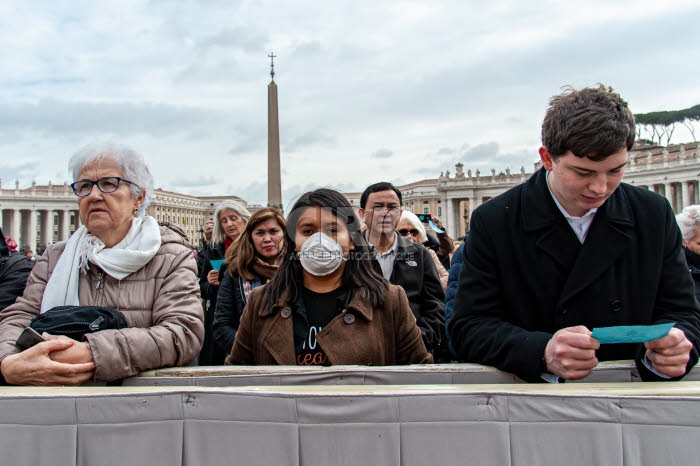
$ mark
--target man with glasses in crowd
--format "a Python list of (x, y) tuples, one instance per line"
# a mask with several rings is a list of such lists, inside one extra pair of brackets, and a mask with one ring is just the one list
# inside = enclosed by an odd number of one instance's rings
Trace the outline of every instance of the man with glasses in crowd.
[(389, 182), (379, 182), (367, 187), (361, 196), (359, 213), (366, 225), (365, 237), (373, 247), (377, 264), (385, 278), (391, 283), (403, 287), (427, 348), (438, 360), (445, 351), (444, 313), (444, 293), (433, 261), (426, 248), (398, 235), (395, 231), (401, 215), (401, 192)]

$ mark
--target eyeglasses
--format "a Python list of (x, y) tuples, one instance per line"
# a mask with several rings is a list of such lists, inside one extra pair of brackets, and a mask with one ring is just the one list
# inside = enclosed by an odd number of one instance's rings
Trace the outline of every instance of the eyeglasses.
[(394, 207), (376, 206), (371, 209), (371, 211), (375, 214), (381, 215), (386, 214), (390, 214), (394, 215), (399, 213), (400, 207), (396, 206)]
[(398, 232), (401, 236), (407, 236), (410, 234), (415, 237), (418, 237), (420, 233), (418, 229), (399, 229)]
[(120, 182), (128, 183), (138, 187), (136, 184), (128, 180), (118, 177), (103, 177), (97, 180), (80, 180), (71, 184), (71, 187), (75, 195), (79, 197), (86, 197), (91, 193), (94, 186), (97, 185), (98, 189), (103, 193), (108, 194), (115, 192), (119, 188)]

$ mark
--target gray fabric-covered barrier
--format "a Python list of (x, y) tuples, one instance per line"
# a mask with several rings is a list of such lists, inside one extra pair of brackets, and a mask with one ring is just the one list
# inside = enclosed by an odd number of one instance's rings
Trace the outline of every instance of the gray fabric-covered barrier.
[[(448, 384), (487, 384), (518, 383), (523, 382), (514, 375), (500, 371), (494, 368), (475, 364), (438, 364), (434, 365), (392, 366), (379, 367), (357, 366), (307, 367), (301, 366), (231, 366), (168, 368), (146, 372), (137, 377), (133, 377), (124, 381), (124, 386), (207, 386), (296, 385), (325, 385)], [(588, 377), (579, 381), (566, 383), (613, 382), (641, 381), (633, 361), (610, 361), (600, 363)], [(700, 380), (700, 370), (696, 367), (683, 379), (687, 381)]]
[(0, 448), (3, 464), (20, 466), (65, 465), (281, 465), (327, 466), (332, 465), (537, 465), (546, 466), (698, 464), (697, 441), (700, 437), (700, 384), (695, 382), (649, 383), (533, 385), (314, 386), (239, 388), (187, 387), (163, 387), (0, 388)]

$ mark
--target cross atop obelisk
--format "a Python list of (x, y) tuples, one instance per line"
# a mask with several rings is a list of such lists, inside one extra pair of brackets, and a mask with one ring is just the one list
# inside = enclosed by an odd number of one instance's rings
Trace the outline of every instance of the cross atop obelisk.
[(267, 56), (271, 58), (271, 69), (270, 73), (272, 80), (273, 82), (274, 80), (274, 74), (275, 76), (274, 67), (274, 58), (277, 56), (272, 52)]
[(271, 58), (271, 69), (270, 74), (272, 79), (268, 87), (268, 206), (277, 208), (283, 210), (282, 204), (281, 185), (280, 150), (279, 127), (278, 108), (277, 87), (274, 81), (274, 59), (276, 56), (272, 52), (267, 56)]

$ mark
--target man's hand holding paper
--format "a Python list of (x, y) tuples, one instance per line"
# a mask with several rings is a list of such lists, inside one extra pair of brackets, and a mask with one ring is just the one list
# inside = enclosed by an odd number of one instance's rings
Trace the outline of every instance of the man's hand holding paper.
[(693, 346), (680, 328), (673, 327), (666, 336), (644, 343), (647, 349), (646, 354), (647, 359), (656, 371), (669, 377), (679, 377), (685, 374), (686, 370), (686, 366), (690, 357), (690, 352)]

